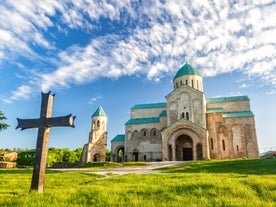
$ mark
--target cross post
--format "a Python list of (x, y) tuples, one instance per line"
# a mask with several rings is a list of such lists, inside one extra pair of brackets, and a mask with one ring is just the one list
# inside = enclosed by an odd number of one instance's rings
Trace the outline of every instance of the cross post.
[(73, 118), (70, 114), (66, 116), (58, 117), (52, 117), (52, 109), (54, 97), (56, 95), (51, 95), (49, 91), (48, 93), (41, 93), (42, 95), (41, 107), (40, 118), (36, 119), (21, 119), (17, 118), (18, 122), (16, 129), (21, 128), (21, 130), (32, 128), (38, 128), (38, 132), (35, 158), (33, 170), (32, 181), (30, 191), (34, 191), (43, 192), (44, 188), (44, 183), (46, 167), (46, 163), (48, 151), (48, 144), (50, 132), (51, 127), (63, 126), (67, 126), (74, 127), (74, 123), (75, 115)]

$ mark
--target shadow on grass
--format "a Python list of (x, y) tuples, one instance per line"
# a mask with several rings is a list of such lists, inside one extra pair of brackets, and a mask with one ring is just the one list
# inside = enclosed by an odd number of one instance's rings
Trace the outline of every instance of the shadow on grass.
[(239, 160), (222, 160), (224, 161), (218, 160), (208, 160), (193, 162), (188, 164), (180, 165), (166, 168), (162, 168), (156, 169), (165, 173), (234, 173), (252, 175), (276, 175), (276, 159), (241, 159)]
[(17, 168), (12, 168), (10, 169), (0, 169), (0, 175), (3, 174), (32, 174), (33, 170), (32, 168), (23, 169)]

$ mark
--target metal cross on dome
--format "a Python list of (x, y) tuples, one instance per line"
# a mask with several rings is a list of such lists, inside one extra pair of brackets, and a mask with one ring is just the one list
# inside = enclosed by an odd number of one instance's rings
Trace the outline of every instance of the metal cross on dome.
[(42, 95), (41, 107), (40, 118), (36, 119), (21, 119), (17, 118), (18, 122), (16, 129), (21, 128), (21, 130), (32, 128), (38, 128), (38, 132), (35, 158), (33, 172), (32, 181), (30, 191), (34, 191), (43, 192), (44, 188), (44, 182), (46, 167), (46, 163), (48, 151), (48, 145), (50, 130), (51, 127), (66, 126), (74, 127), (74, 123), (75, 115), (73, 118), (70, 114), (66, 116), (56, 117), (52, 117), (52, 110), (53, 102), (55, 94), (51, 95), (50, 92), (46, 93), (41, 93)]

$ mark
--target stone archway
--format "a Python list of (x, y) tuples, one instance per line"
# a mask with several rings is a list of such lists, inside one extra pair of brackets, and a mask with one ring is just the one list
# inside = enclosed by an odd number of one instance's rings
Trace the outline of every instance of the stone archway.
[(138, 149), (134, 149), (132, 153), (132, 161), (138, 161), (139, 159), (139, 153)]
[(193, 141), (190, 136), (185, 135), (181, 135), (176, 139), (175, 144), (175, 151), (176, 161), (182, 161), (193, 160)]
[(120, 162), (124, 161), (125, 154), (124, 150), (124, 146), (121, 146), (117, 149), (116, 154), (116, 161), (118, 162)]
[(95, 153), (93, 157), (93, 161), (96, 162), (100, 162), (101, 157), (99, 153)]

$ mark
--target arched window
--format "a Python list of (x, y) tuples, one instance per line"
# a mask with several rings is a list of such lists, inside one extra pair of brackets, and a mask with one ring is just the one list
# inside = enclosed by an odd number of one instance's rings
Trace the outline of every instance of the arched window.
[(155, 137), (156, 135), (156, 131), (154, 129), (153, 134)]
[(182, 112), (182, 118), (185, 118), (185, 114), (186, 113)]
[(188, 85), (188, 80), (185, 80), (185, 84)]
[(211, 146), (211, 150), (215, 149), (214, 148), (213, 138), (211, 138), (210, 141)]
[(97, 122), (97, 128), (100, 129), (101, 124), (99, 120)]
[(145, 132), (144, 130), (143, 135), (146, 136), (146, 131)]
[(180, 85), (183, 85), (182, 80), (180, 81)]
[(189, 120), (189, 114), (190, 113), (186, 112), (186, 119)]
[(194, 88), (194, 80), (192, 80), (192, 88)]

